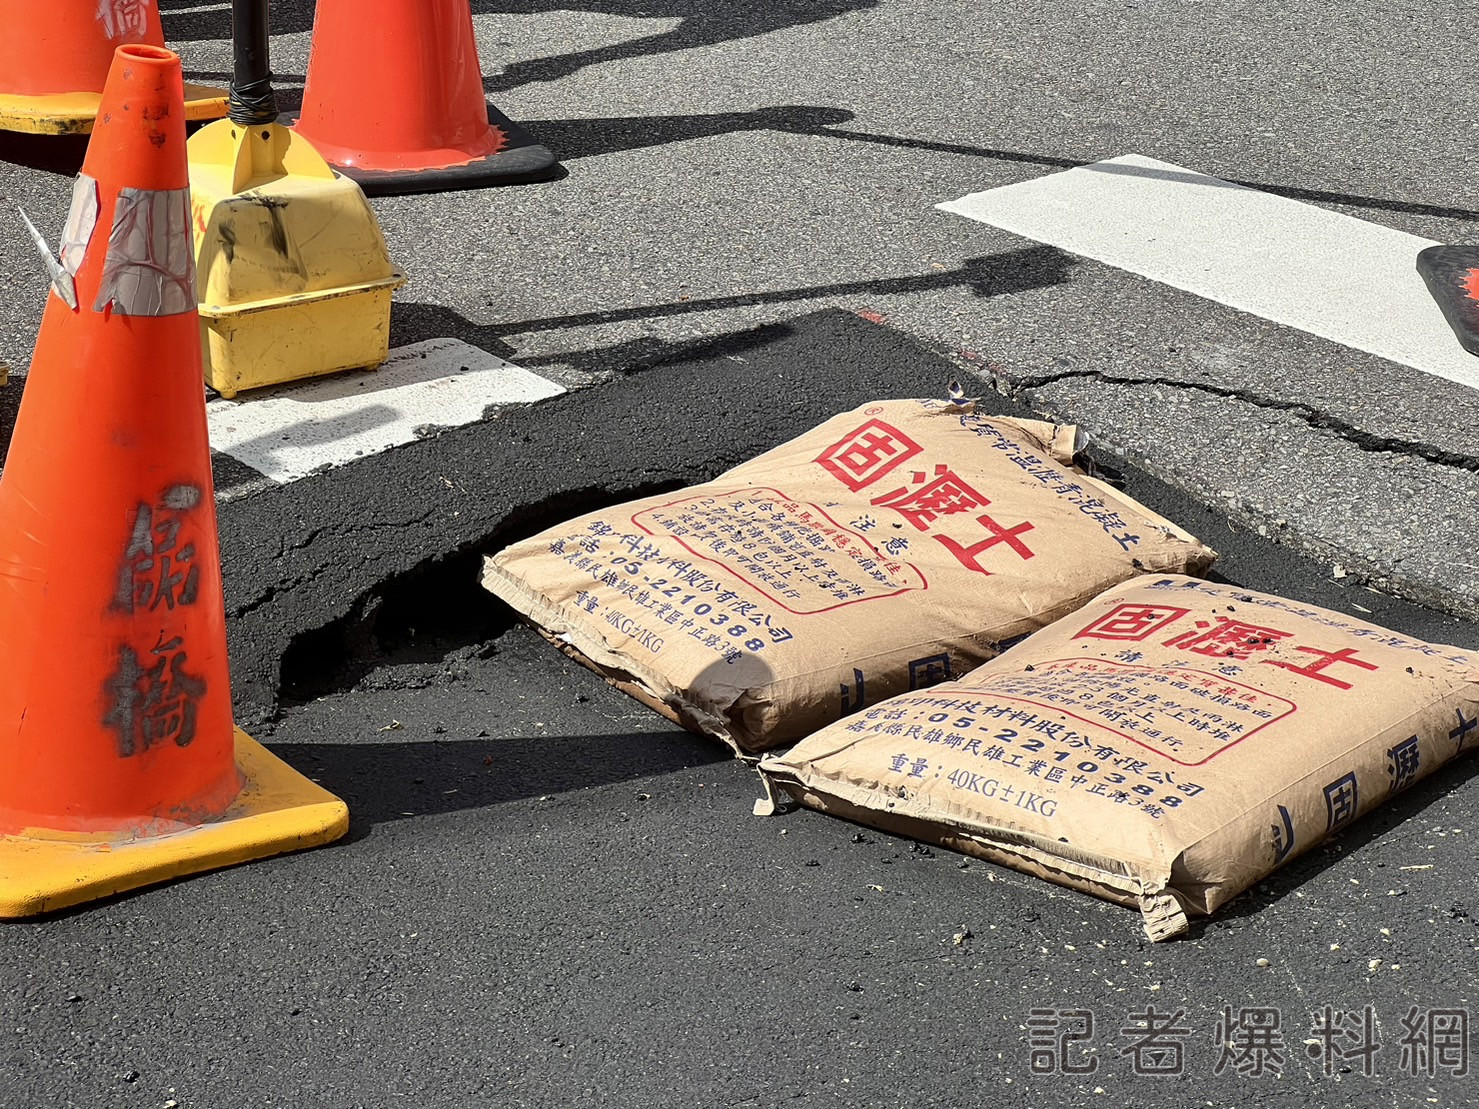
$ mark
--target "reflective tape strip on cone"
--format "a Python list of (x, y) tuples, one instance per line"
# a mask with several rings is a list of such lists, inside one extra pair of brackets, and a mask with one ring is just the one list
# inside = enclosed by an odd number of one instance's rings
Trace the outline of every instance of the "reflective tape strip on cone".
[[(283, 767), (298, 787), (260, 791), (243, 772), (254, 753), (232, 726), (222, 587), (205, 415), (188, 203), (179, 57), (157, 46), (120, 47), (103, 95), (104, 108), (84, 163), (57, 278), (74, 282), (74, 308), (55, 290), (48, 301), (0, 484), (0, 647), (9, 662), (0, 690), (0, 916), (74, 903), (81, 888), (103, 893), (331, 839), (348, 823), (342, 804)], [(91, 885), (98, 850), (127, 844), (126, 865)], [(34, 865), (39, 843), (47, 844), (45, 865)], [(271, 810), (250, 809), (254, 797)]]
[[(86, 133), (92, 126), (116, 48), (124, 44), (165, 46), (156, 0), (62, 0), (58, 3), (43, 3), (38, 0), (0, 0), (0, 123), (0, 129), (45, 134)], [(185, 87), (186, 119), (210, 119), (225, 114), (225, 91), (192, 85)]]
[(562, 172), (554, 155), (486, 101), (469, 0), (319, 0), (301, 113), (294, 125), (334, 167), (359, 182), (368, 194), (389, 194), (546, 180)]
[(1417, 268), (1462, 347), (1472, 354), (1479, 355), (1479, 247), (1440, 245), (1427, 248), (1418, 253)]

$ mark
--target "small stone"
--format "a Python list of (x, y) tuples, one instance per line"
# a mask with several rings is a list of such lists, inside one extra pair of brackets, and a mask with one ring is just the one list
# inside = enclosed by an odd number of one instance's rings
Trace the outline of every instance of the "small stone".
[(1256, 966), (1263, 968), (1270, 966), (1270, 960), (1263, 957), (1261, 957), (1256, 960)]

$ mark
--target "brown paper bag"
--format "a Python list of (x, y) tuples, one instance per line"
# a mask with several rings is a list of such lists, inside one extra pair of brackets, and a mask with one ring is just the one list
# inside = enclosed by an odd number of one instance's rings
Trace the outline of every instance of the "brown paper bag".
[(1157, 515), (1071, 466), (1075, 429), (975, 415), (968, 405), (901, 399), (878, 402), (845, 414), (702, 485), (592, 513), (508, 548), (486, 562), (483, 582), (567, 651), (632, 695), (692, 729), (714, 735), (746, 754), (785, 744), (884, 697), (959, 676), (997, 652), (1000, 644), (1044, 626), (1113, 584), (1144, 572), (1201, 571), (1216, 554)]
[(1479, 745), (1479, 658), (1454, 648), (1416, 641), (1339, 614), (1275, 597), (1177, 576), (1139, 579), (1118, 587), (959, 680), (925, 691), (904, 694), (827, 728), (760, 766), (769, 780), (811, 807), (947, 846), (1140, 908), (1152, 940), (1183, 932), (1190, 914), (1209, 914), (1235, 895), (1461, 753)]

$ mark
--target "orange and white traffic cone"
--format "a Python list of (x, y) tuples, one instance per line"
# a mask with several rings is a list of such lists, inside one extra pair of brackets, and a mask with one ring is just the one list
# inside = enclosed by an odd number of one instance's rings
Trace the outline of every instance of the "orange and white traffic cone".
[[(0, 0), (0, 130), (55, 135), (82, 134), (91, 130), (116, 47), (128, 44), (165, 45), (156, 0)], [(199, 120), (220, 118), (226, 114), (226, 90), (186, 84), (184, 93), (186, 119)]]
[(354, 179), (371, 195), (424, 192), (546, 180), (562, 172), (554, 155), (486, 101), (468, 0), (318, 0), (301, 114), (294, 127), (337, 169)]
[(233, 727), (222, 592), (195, 294), (180, 60), (162, 47), (137, 45), (118, 48), (72, 206), (0, 487), (0, 654), (8, 661), (0, 690), (0, 917), (31, 915), (173, 877), (331, 841), (347, 829), (347, 808)]

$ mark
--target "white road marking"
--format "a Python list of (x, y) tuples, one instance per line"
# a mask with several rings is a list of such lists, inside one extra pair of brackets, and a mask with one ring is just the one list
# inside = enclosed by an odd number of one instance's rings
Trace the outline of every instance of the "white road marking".
[(1479, 360), (1462, 350), (1415, 268), (1416, 255), (1433, 241), (1141, 156), (1129, 155), (962, 197), (937, 207), (1120, 268), (1469, 387), (1479, 388)]
[(211, 447), (241, 461), (275, 481), (285, 483), (417, 440), (419, 428), (460, 426), (481, 419), (486, 408), (495, 404), (528, 403), (565, 393), (563, 387), (456, 339), (435, 339), (395, 349), (377, 370), (338, 375), (292, 386), (249, 392), (233, 400), (217, 399), (206, 405)]

